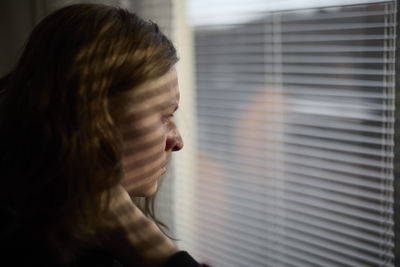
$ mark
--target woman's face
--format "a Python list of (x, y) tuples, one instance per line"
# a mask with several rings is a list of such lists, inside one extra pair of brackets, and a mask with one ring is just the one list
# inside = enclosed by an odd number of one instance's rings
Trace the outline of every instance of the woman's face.
[(123, 166), (124, 176), (121, 183), (130, 194), (136, 196), (150, 196), (156, 192), (157, 188), (158, 178), (165, 173), (171, 151), (179, 151), (183, 146), (182, 138), (175, 124), (173, 114), (177, 110), (180, 97), (176, 71), (173, 67), (167, 74), (155, 80), (144, 84), (136, 89), (132, 98), (131, 104), (123, 118), (118, 123), (123, 135)]

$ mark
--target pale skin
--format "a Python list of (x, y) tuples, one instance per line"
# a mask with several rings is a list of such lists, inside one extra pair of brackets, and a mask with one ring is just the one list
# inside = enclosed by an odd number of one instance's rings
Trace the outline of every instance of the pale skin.
[(131, 195), (138, 196), (151, 196), (156, 192), (158, 179), (165, 171), (165, 167), (172, 151), (179, 151), (183, 146), (182, 138), (175, 124), (173, 114), (178, 109), (180, 97), (176, 71), (173, 67), (168, 73), (157, 79), (144, 84), (135, 90), (131, 97), (133, 103), (127, 111), (121, 122), (120, 126), (123, 136), (124, 153), (123, 160), (124, 177), (121, 183)]
[(179, 105), (179, 90), (176, 70), (173, 68), (161, 77), (152, 81), (145, 83), (134, 90), (134, 94), (131, 95), (132, 103), (123, 117), (117, 121), (123, 136), (123, 165), (124, 175), (121, 184), (112, 189), (108, 215), (104, 223), (109, 238), (105, 241), (106, 248), (126, 265), (145, 266), (161, 266), (174, 254), (179, 251), (174, 244), (163, 234), (153, 222), (146, 218), (137, 206), (131, 201), (131, 196), (151, 196), (156, 192), (159, 177), (167, 171), (165, 167), (172, 152), (182, 149), (183, 145), (182, 139), (175, 124), (173, 115)]

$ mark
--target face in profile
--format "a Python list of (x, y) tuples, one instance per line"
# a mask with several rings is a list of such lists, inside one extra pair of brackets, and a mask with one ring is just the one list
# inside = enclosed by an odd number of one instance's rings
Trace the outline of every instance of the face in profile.
[(171, 152), (180, 150), (183, 146), (182, 139), (174, 121), (174, 113), (178, 108), (180, 97), (176, 71), (173, 67), (169, 72), (159, 78), (146, 83), (134, 90), (131, 103), (123, 116), (119, 121), (119, 126), (122, 132), (123, 140), (123, 166), (124, 176), (121, 183), (128, 192), (134, 196), (150, 196), (156, 192), (158, 183), (158, 178), (166, 172), (166, 168)]

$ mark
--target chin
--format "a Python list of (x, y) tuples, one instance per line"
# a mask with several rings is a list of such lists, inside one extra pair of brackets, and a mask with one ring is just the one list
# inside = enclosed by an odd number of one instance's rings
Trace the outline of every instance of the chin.
[(158, 187), (158, 182), (156, 181), (141, 189), (140, 191), (133, 193), (134, 196), (139, 197), (150, 197), (154, 195), (157, 191)]

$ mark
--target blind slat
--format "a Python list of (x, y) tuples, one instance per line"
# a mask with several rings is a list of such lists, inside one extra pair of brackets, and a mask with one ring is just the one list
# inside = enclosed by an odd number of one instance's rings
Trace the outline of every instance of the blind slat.
[[(294, 169), (294, 171), (286, 168), (287, 174), (285, 177), (288, 183), (294, 183), (308, 186), (311, 188), (326, 191), (330, 191), (343, 194), (344, 195), (349, 195), (353, 194), (352, 196), (366, 200), (379, 202), (380, 201), (384, 201), (393, 203), (392, 197), (382, 197), (376, 188), (382, 184), (383, 180), (375, 182), (370, 182), (366, 181), (361, 184), (362, 178), (350, 177), (346, 180), (340, 179), (340, 175), (325, 175), (322, 177), (308, 176), (304, 173), (300, 173)], [(273, 176), (275, 172), (280, 170), (271, 166), (264, 166), (264, 171), (250, 170), (245, 166), (241, 166), (239, 162), (231, 162), (239, 167), (232, 168), (237, 174), (222, 174), (214, 172), (212, 170), (200, 172), (206, 175), (217, 175), (226, 180), (233, 180), (242, 184), (243, 186), (247, 184), (249, 175), (259, 179), (255, 179), (248, 185), (258, 185), (265, 189), (266, 188), (275, 186), (276, 180), (282, 180)], [(268, 180), (264, 182), (259, 181), (263, 176)], [(360, 188), (354, 189), (349, 187), (357, 185)], [(342, 185), (331, 185), (335, 182), (344, 184)], [(365, 204), (367, 208), (372, 208), (370, 202), (369, 204)], [(218, 159), (218, 157), (213, 157), (210, 159)], [(346, 186), (347, 184), (347, 190), (342, 188)], [(382, 210), (377, 208), (375, 210), (380, 211)], [(316, 181), (318, 177), (320, 182)], [(278, 188), (282, 190), (286, 188)], [(377, 203), (374, 207), (378, 207)], [(253, 187), (252, 190), (256, 190)]]
[[(256, 229), (259, 228), (268, 230), (268, 226), (264, 227), (273, 221), (267, 219), (269, 218), (264, 218), (260, 223), (256, 223), (260, 220), (257, 218), (250, 220), (244, 220), (238, 223), (239, 222), (234, 223), (232, 218), (236, 212), (235, 213), (235, 209), (228, 209), (224, 207), (223, 209), (216, 209), (209, 206), (204, 206), (205, 210), (213, 216), (206, 216), (205, 221), (212, 222), (222, 224), (217, 220), (212, 220), (212, 218), (218, 217), (222, 221), (232, 221), (232, 224), (224, 225), (221, 231), (222, 233), (229, 236), (231, 231), (224, 231), (223, 229), (229, 228), (233, 225), (237, 225), (234, 230), (239, 232), (243, 231), (243, 225), (250, 225), (244, 229), (250, 229), (242, 236), (247, 236), (244, 238), (240, 238), (237, 242), (239, 243), (245, 241), (250, 243), (257, 242), (255, 245), (264, 246), (262, 245), (266, 243), (256, 241), (255, 238), (248, 238), (251, 232), (257, 233)], [(296, 230), (292, 232), (289, 230), (290, 233), (282, 233), (282, 235), (288, 239), (292, 239), (294, 235), (298, 235), (296, 239), (300, 239), (302, 245), (309, 243), (310, 242), (303, 242), (310, 238), (309, 237), (312, 231), (308, 232), (307, 235), (300, 236)], [(358, 244), (351, 244), (347, 243), (348, 247), (349, 246), (353, 245), (358, 248), (362, 247), (368, 251), (368, 253), (374, 253), (379, 255), (379, 248), (375, 247), (369, 247), (364, 244), (366, 243)], [(326, 247), (327, 243), (321, 245), (322, 241), (317, 245), (326, 252), (320, 255), (325, 255), (327, 250), (331, 249), (338, 250), (345, 255), (348, 254), (339, 246), (332, 247), (334, 246)], [(369, 262), (377, 261), (372, 256)], [(288, 223), (284, 225), (289, 229), (292, 229)], [(298, 229), (297, 225), (293, 223), (293, 229)], [(212, 197), (216, 195), (206, 194), (207, 197)], [(236, 236), (231, 236), (231, 238), (239, 238)], [(250, 214), (246, 214), (251, 218), (252, 216)], [(272, 226), (271, 232), (275, 230)], [(258, 236), (259, 240), (263, 237)], [(316, 244), (316, 242), (311, 242), (312, 244)], [(335, 239), (335, 237), (333, 236), (330, 238)], [(357, 256), (360, 257), (361, 255)]]
[[(394, 266), (393, 176), (395, 107), (396, 1), (300, 10), (269, 12), (258, 12), (248, 19), (226, 24), (213, 20), (209, 25), (195, 27), (197, 126), (198, 159), (191, 170), (182, 165), (176, 173), (183, 179), (177, 185), (178, 190), (189, 194), (182, 202), (182, 210), (189, 213), (179, 225), (186, 227), (190, 241), (200, 257), (217, 266), (247, 266), (240, 259), (252, 260), (250, 266)], [(225, 263), (218, 259), (218, 254), (228, 253), (232, 259)], [(184, 181), (191, 171), (195, 171), (195, 180)], [(236, 2), (232, 2), (226, 10), (233, 9)], [(225, 13), (219, 20), (223, 21), (229, 16)], [(210, 13), (205, 16), (211, 19), (212, 9), (210, 5)]]

